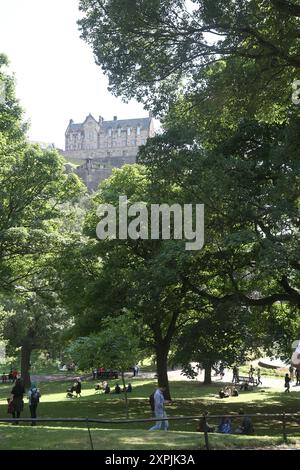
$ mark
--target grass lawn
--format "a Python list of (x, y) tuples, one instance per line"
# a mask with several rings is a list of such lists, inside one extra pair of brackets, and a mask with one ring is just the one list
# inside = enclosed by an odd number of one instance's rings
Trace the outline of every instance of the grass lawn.
[[(151, 433), (143, 430), (131, 430), (117, 429), (113, 430), (101, 429), (93, 429), (91, 432), (94, 450), (199, 450), (204, 449), (204, 440), (203, 435), (195, 432), (169, 431), (167, 434), (163, 431)], [(91, 450), (89, 436), (86, 429), (75, 427), (71, 428), (57, 427), (42, 427), (38, 426), (29, 429), (22, 426), (9, 427), (0, 425), (0, 450), (6, 450), (10, 449), (21, 450), (25, 449), (32, 450)], [(265, 448), (275, 448), (283, 445), (282, 439), (277, 437), (263, 436), (251, 436), (247, 437), (211, 434), (209, 439), (211, 449)], [(298, 438), (289, 439), (288, 445), (293, 446), (300, 443), (300, 434)]]
[[(193, 416), (200, 415), (206, 410), (211, 414), (236, 414), (241, 408), (248, 413), (298, 413), (300, 394), (296, 390), (288, 394), (270, 389), (242, 393), (236, 398), (220, 399), (217, 394), (220, 385), (204, 386), (192, 381), (171, 382), (171, 387), (173, 402), (165, 408), (169, 416)], [(149, 423), (111, 424), (92, 425), (93, 444), (96, 449), (198, 449), (203, 447), (203, 436), (195, 431), (196, 425), (194, 419), (184, 421), (170, 421), (170, 430), (167, 434), (163, 432), (148, 432)], [(95, 394), (93, 382), (83, 382), (82, 398), (74, 399), (66, 399), (66, 390), (70, 383), (65, 381), (39, 384), (42, 396), (38, 411), (38, 417), (63, 418), (79, 418), (118, 419), (125, 418), (124, 400), (122, 396)], [(6, 424), (0, 425), (0, 449), (90, 449), (89, 437), (85, 424), (49, 423), (33, 427), (28, 424), (17, 426)], [(282, 444), (282, 422), (279, 417), (268, 419), (261, 417), (254, 419), (255, 436), (242, 436), (211, 434), (210, 439), (213, 448), (237, 448), (270, 447)], [(130, 418), (152, 418), (148, 398), (155, 386), (155, 381), (138, 379), (132, 379), (133, 392), (130, 398)], [(291, 438), (290, 445), (300, 445), (300, 414), (295, 422), (287, 422), (287, 432)], [(6, 400), (12, 387), (11, 385), (0, 385), (0, 417), (4, 418), (8, 417)], [(30, 417), (26, 399), (22, 417)], [(233, 430), (239, 425), (238, 419), (232, 418)], [(216, 425), (219, 421), (210, 417), (209, 424)], [(116, 381), (111, 381), (110, 384), (113, 388)]]

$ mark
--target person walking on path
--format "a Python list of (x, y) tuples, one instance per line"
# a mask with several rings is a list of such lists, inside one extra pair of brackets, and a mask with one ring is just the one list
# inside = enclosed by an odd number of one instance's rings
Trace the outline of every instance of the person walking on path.
[(249, 374), (249, 380), (252, 381), (253, 381), (253, 375), (255, 371), (255, 370), (252, 364), (250, 365)]
[(290, 377), (291, 381), (293, 381), (294, 377), (294, 369), (292, 365), (290, 365), (289, 369)]
[(261, 379), (261, 375), (260, 368), (257, 368), (257, 376), (258, 386), (259, 384), (262, 385)]
[(225, 368), (223, 363), (221, 361), (219, 368), (219, 372), (221, 379), (222, 380), (225, 374), (224, 371)]
[(296, 382), (296, 386), (300, 385), (300, 370), (298, 369), (297, 368), (295, 374)]
[(81, 379), (79, 378), (77, 378), (75, 388), (76, 397), (81, 397), (81, 393), (82, 387)]
[[(11, 392), (12, 398), (12, 415), (14, 419), (19, 418), (24, 406), (23, 397), (25, 393), (25, 389), (23, 385), (23, 383), (21, 379), (17, 379), (15, 384)], [(15, 421), (14, 424), (18, 425), (18, 421)]]
[[(153, 397), (154, 401), (154, 410), (155, 418), (165, 418), (167, 417), (165, 412), (164, 407), (165, 402), (164, 393), (166, 389), (165, 387), (159, 387), (155, 392)], [(168, 430), (168, 422), (169, 421), (166, 420), (162, 421), (156, 421), (155, 425), (150, 428), (149, 431), (159, 430), (162, 429), (166, 431)]]
[(284, 385), (286, 389), (285, 392), (290, 393), (290, 383), (291, 379), (288, 373), (285, 376), (285, 385)]
[[(32, 383), (31, 387), (28, 393), (29, 407), (32, 420), (37, 418), (37, 413), (36, 413), (39, 402), (41, 395), (39, 390), (36, 385), (37, 384)], [(32, 421), (32, 426), (36, 425), (36, 421)]]
[(233, 367), (233, 374), (232, 383), (236, 383), (235, 384), (239, 382), (239, 370), (237, 366), (235, 364)]

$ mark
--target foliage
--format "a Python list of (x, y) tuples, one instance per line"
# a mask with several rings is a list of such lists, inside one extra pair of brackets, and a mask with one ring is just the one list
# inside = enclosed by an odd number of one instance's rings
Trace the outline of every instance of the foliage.
[(133, 365), (139, 361), (141, 353), (139, 349), (139, 328), (131, 315), (126, 314), (115, 318), (106, 318), (102, 323), (102, 327), (100, 332), (86, 337), (81, 337), (71, 343), (67, 351), (79, 367), (84, 370), (100, 366), (109, 369), (124, 372), (132, 368)]
[[(81, 0), (80, 7), (83, 17), (79, 22), (82, 38), (92, 46), (96, 61), (108, 76), (111, 91), (126, 98), (136, 98), (158, 112), (168, 110), (169, 102), (175, 102), (179, 93), (198, 95), (199, 91), (204, 90), (198, 105), (215, 102), (217, 106), (230, 120), (231, 112), (251, 115), (259, 107), (265, 116), (270, 113), (280, 119), (282, 107), (291, 102), (292, 82), (298, 78), (297, 73), (300, 66), (298, 33), (299, 5), (297, 1), (279, 0), (216, 0), (194, 0), (188, 5), (185, 0), (136, 1), (126, 0)], [(210, 82), (212, 71), (221, 70), (221, 76)], [(243, 105), (238, 107), (232, 97), (237, 95)]]

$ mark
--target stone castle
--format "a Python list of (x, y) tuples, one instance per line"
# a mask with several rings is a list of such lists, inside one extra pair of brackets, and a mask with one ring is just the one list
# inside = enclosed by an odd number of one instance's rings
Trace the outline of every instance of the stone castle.
[(152, 116), (145, 118), (118, 120), (116, 116), (110, 121), (106, 121), (100, 116), (98, 122), (90, 113), (83, 123), (75, 123), (71, 119), (65, 134), (65, 150), (62, 154), (68, 162), (78, 165), (75, 171), (78, 176), (84, 181), (90, 191), (98, 189), (99, 183), (110, 176), (113, 168), (119, 168), (125, 164), (131, 163), (135, 163), (137, 154), (140, 146), (145, 144), (148, 138), (154, 136), (154, 125)]

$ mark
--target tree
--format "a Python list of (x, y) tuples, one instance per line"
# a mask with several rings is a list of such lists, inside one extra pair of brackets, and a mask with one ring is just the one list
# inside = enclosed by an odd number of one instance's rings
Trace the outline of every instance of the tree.
[(193, 378), (197, 373), (190, 363), (196, 363), (196, 367), (204, 369), (204, 384), (211, 384), (211, 371), (213, 366), (220, 361), (229, 366), (236, 364), (242, 364), (248, 358), (250, 353), (254, 354), (259, 352), (259, 347), (265, 344), (264, 328), (260, 331), (256, 330), (257, 335), (253, 336), (254, 325), (257, 315), (247, 307), (242, 308), (229, 302), (221, 305), (217, 305), (213, 306), (209, 304), (199, 309), (199, 314), (183, 330), (178, 340), (175, 357), (175, 361), (182, 364), (186, 375)]
[[(185, 286), (175, 265), (181, 265), (187, 255), (182, 241), (140, 240), (97, 240), (95, 230), (99, 220), (96, 214), (98, 205), (102, 203), (110, 203), (118, 207), (119, 194), (127, 194), (130, 203), (136, 201), (145, 201), (149, 204), (153, 201), (159, 201), (149, 189), (147, 174), (142, 166), (128, 165), (113, 172), (113, 176), (102, 184), (100, 192), (94, 197), (94, 206), (87, 216), (85, 234), (89, 238), (74, 250), (74, 246), (68, 247), (59, 258), (67, 260), (62, 267), (62, 293), (64, 300), (75, 315), (75, 327), (74, 334), (86, 334), (100, 330), (102, 319), (109, 316), (119, 316), (125, 308), (129, 310), (137, 321), (143, 324), (143, 333), (140, 338), (142, 348), (155, 353), (156, 357), (158, 380), (159, 385), (167, 387), (167, 394), (170, 394), (167, 370), (168, 358), (172, 343), (186, 315), (186, 309), (183, 301)], [(171, 190), (164, 184), (164, 190), (171, 196)]]
[[(192, 8), (186, 9), (186, 2), (179, 0), (124, 2), (117, 0), (83, 1), (80, 6), (85, 17), (79, 22), (83, 38), (92, 46), (97, 62), (109, 77), (111, 91), (126, 98), (135, 97), (164, 118), (165, 133), (148, 141), (140, 152), (139, 163), (146, 165), (150, 200), (195, 203), (204, 202), (206, 209), (205, 227), (207, 244), (201, 252), (183, 258), (175, 275), (185, 290), (180, 297), (183, 303), (193, 294), (213, 307), (228, 303), (239, 308), (247, 308), (247, 314), (259, 310), (265, 330), (264, 345), (269, 345), (270, 337), (280, 336), (280, 329), (267, 338), (270, 327), (269, 319), (277, 316), (276, 327), (292, 320), (299, 306), (299, 267), (297, 251), (299, 196), (299, 109), (291, 103), (292, 85), (299, 69), (298, 18), (297, 3), (292, 1), (234, 0), (223, 1), (195, 0)], [(283, 310), (285, 321), (280, 322)], [(185, 320), (190, 321), (190, 312)]]
[(298, 16), (299, 6), (296, 1), (282, 0), (269, 1), (265, 0), (195, 0), (189, 6), (185, 0), (156, 0), (152, 1), (110, 0), (81, 0), (80, 9), (84, 16), (79, 22), (82, 38), (92, 46), (96, 61), (108, 76), (111, 91), (126, 98), (136, 98), (158, 112), (168, 110), (169, 103), (176, 101), (178, 92), (197, 94), (200, 88), (206, 88), (207, 75), (212, 65), (222, 64), (228, 78), (221, 103), (229, 106), (234, 93), (247, 104), (248, 113), (253, 106), (252, 98), (266, 110), (278, 108), (284, 103), (291, 102), (292, 82), (298, 78), (297, 73), (300, 66), (298, 36)]
[[(51, 261), (67, 232), (60, 231), (64, 204), (75, 202), (85, 189), (76, 175), (66, 175), (64, 171), (64, 160), (55, 150), (43, 150), (38, 146), (28, 145), (25, 133), (26, 126), (23, 122), (22, 111), (15, 97), (14, 80), (3, 69), (8, 63), (6, 57), (0, 55), (0, 80), (4, 87), (4, 98), (0, 103), (0, 291), (3, 305), (14, 304), (8, 309), (14, 312), (3, 323), (3, 334), (13, 342), (10, 324), (15, 321), (22, 327), (16, 334), (16, 341), (22, 348), (22, 375), (27, 386), (29, 381), (28, 365), (30, 358), (30, 351), (36, 343), (40, 344), (39, 335), (43, 336), (42, 331), (35, 332), (32, 346), (27, 328), (32, 329), (31, 323), (27, 324), (26, 309), (30, 310), (30, 295), (38, 295), (38, 308), (42, 312), (51, 308), (47, 302), (43, 307), (41, 301), (46, 299), (45, 292), (50, 293), (56, 278)], [(32, 304), (34, 323), (36, 320), (36, 304)]]
[(132, 368), (132, 365), (137, 363), (141, 357), (141, 351), (139, 347), (139, 336), (140, 328), (132, 316), (125, 312), (122, 316), (114, 318), (107, 318), (103, 320), (101, 332), (90, 335), (86, 337), (80, 337), (71, 343), (67, 351), (75, 361), (81, 369), (88, 369), (99, 364), (107, 369), (116, 370), (121, 372), (124, 393), (126, 413), (126, 417), (129, 417), (127, 389), (125, 379), (125, 372)]
[[(297, 175), (299, 171), (298, 142), (299, 117), (291, 116), (290, 122), (279, 126), (248, 121), (242, 122), (234, 136), (226, 139), (212, 150), (206, 151), (196, 142), (191, 149), (182, 140), (182, 133), (178, 141), (169, 133), (152, 141), (140, 154), (140, 161), (146, 165), (150, 172), (151, 178), (157, 185), (168, 178), (170, 184), (175, 184), (195, 203), (200, 200), (206, 206), (206, 238), (209, 242), (206, 261), (207, 266), (211, 266), (206, 277), (201, 273), (202, 284), (208, 285), (210, 274), (216, 270), (221, 276), (220, 280), (227, 289), (227, 295), (223, 296), (223, 300), (233, 299), (245, 305), (262, 306), (272, 305), (277, 301), (288, 301), (292, 305), (299, 306), (299, 293), (297, 289), (299, 278), (299, 267), (297, 261), (297, 233), (299, 181)], [(206, 289), (195, 289), (199, 294), (205, 296)], [(217, 296), (206, 295), (206, 299), (217, 300)], [(188, 284), (192, 290), (192, 277), (189, 277)], [(201, 258), (205, 251), (198, 254)], [(193, 270), (198, 268), (195, 262)], [(215, 289), (214, 281), (211, 288)]]
[(54, 296), (40, 296), (33, 293), (29, 294), (24, 292), (22, 296), (16, 296), (1, 300), (5, 308), (1, 312), (0, 325), (1, 323), (1, 336), (3, 340), (8, 341), (8, 348), (21, 348), (21, 376), (23, 380), (25, 388), (29, 388), (31, 383), (30, 376), (30, 359), (32, 351), (38, 349), (45, 350), (58, 341), (64, 329), (70, 325), (70, 319), (65, 310), (59, 306)]

